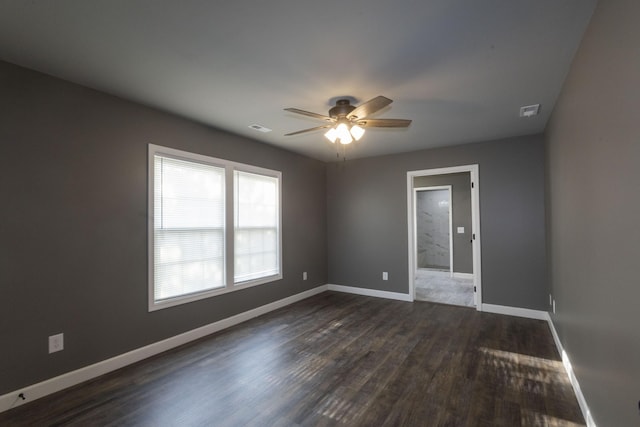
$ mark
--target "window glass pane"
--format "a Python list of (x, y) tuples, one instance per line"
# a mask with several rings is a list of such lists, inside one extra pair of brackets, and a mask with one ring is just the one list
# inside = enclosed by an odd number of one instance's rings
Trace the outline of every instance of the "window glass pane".
[(234, 266), (234, 283), (275, 275), (280, 272), (279, 263), (279, 192), (278, 178), (246, 172), (236, 171), (234, 175), (235, 181), (235, 213), (234, 245), (235, 249)]
[(183, 228), (222, 227), (224, 223), (223, 207), (224, 199), (224, 169), (208, 165), (169, 158), (156, 156), (156, 173), (156, 202), (155, 211), (161, 215), (156, 215), (156, 221), (160, 221), (157, 228)]
[(154, 163), (154, 297), (156, 301), (200, 292), (217, 288), (224, 287), (224, 168), (155, 155)]

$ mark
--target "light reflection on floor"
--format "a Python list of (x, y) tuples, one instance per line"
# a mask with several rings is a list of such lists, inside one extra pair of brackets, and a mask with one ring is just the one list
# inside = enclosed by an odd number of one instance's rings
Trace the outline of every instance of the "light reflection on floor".
[[(479, 351), (482, 356), (482, 362), (497, 378), (501, 378), (505, 386), (510, 388), (514, 391), (506, 395), (519, 395), (523, 393), (528, 396), (537, 396), (535, 404), (530, 400), (533, 406), (537, 405), (549, 398), (550, 389), (565, 388), (569, 393), (572, 387), (562, 362), (558, 360), (554, 360), (484, 347), (480, 347)], [(519, 402), (521, 406), (521, 422), (523, 426), (570, 427), (585, 426), (585, 424), (577, 423), (538, 411), (527, 407), (527, 400)]]
[(527, 379), (548, 384), (557, 383), (569, 384), (562, 362), (515, 353), (481, 347), (480, 351), (486, 355), (485, 361), (489, 362), (497, 369), (506, 375), (511, 378)]
[(566, 420), (557, 418), (546, 414), (542, 414), (538, 412), (532, 411), (523, 411), (522, 416), (522, 426), (530, 426), (537, 427), (535, 426), (546, 427), (584, 427), (586, 424), (580, 424), (576, 423)]

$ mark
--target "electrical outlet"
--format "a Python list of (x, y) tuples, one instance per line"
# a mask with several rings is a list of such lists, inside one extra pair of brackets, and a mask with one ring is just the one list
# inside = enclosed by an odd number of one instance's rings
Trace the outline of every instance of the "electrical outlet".
[(63, 333), (62, 333), (50, 336), (48, 340), (49, 344), (49, 353), (52, 353), (60, 351), (64, 349), (64, 337)]
[(387, 279), (388, 281), (388, 272), (383, 272), (382, 275), (382, 279), (386, 281)]
[(307, 272), (303, 272), (303, 280), (307, 280)]

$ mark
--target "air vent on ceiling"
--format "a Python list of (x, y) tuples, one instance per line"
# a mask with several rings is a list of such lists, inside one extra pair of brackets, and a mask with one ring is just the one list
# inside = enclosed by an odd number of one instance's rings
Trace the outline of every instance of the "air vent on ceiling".
[(534, 105), (524, 106), (520, 108), (520, 117), (532, 117), (538, 115), (540, 107), (540, 104), (536, 104)]
[(265, 133), (272, 131), (272, 129), (270, 129), (258, 124), (253, 124), (248, 126), (249, 128)]

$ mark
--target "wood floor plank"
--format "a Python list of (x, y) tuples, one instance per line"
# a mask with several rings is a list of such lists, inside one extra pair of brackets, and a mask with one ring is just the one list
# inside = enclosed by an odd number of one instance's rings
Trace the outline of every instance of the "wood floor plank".
[(326, 292), (85, 383), (0, 414), (1, 426), (288, 426), (534, 426), (539, 425), (576, 426), (585, 425), (546, 322), (478, 312), (474, 309), (423, 302), (408, 303), (354, 295)]

